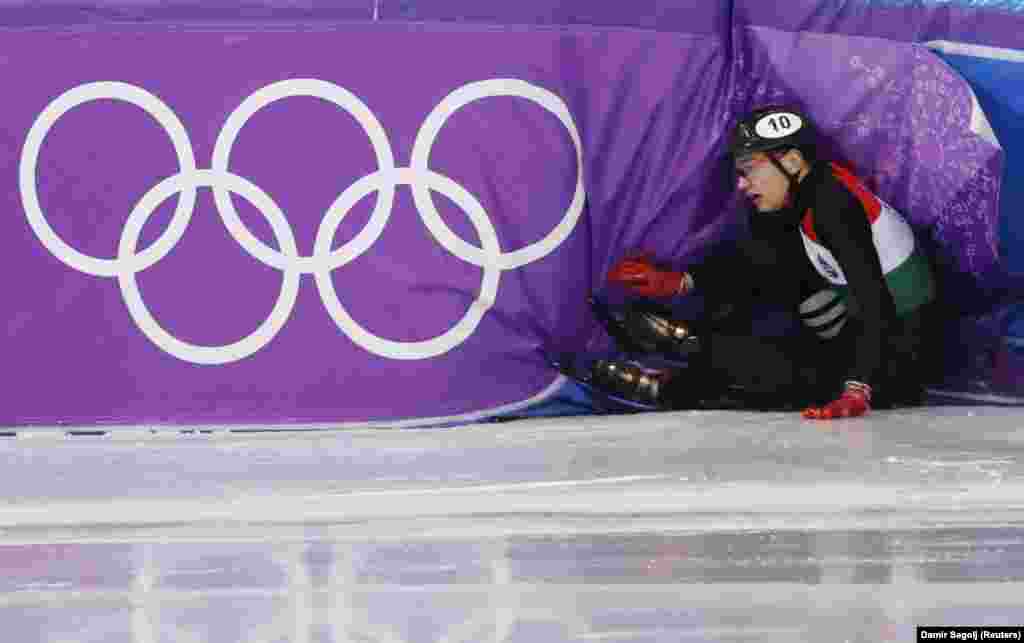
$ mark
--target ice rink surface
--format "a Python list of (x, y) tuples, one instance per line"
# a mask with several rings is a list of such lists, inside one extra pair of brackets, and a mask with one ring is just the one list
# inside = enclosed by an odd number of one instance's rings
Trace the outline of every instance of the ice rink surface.
[(736, 641), (913, 641), (915, 625), (1024, 625), (1024, 408), (943, 407), (883, 412), (861, 419), (816, 424), (792, 414), (703, 412), (547, 419), (436, 429), (364, 429), (262, 433), (117, 430), (103, 437), (40, 429), (0, 439), (4, 488), (0, 524), (0, 640), (13, 642), (192, 643), (508, 643)]

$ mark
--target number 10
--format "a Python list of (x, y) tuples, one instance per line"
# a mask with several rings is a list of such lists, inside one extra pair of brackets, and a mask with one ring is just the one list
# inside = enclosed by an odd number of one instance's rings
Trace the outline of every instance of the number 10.
[(778, 117), (773, 117), (768, 121), (776, 132), (790, 130), (792, 123), (788, 115), (782, 115)]

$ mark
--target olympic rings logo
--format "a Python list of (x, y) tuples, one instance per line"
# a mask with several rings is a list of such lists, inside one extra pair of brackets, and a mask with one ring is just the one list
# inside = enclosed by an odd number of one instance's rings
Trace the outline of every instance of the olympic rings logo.
[[(225, 364), (243, 359), (266, 347), (289, 319), (297, 298), (301, 274), (312, 274), (324, 306), (341, 331), (366, 351), (386, 358), (406, 360), (425, 359), (446, 353), (466, 341), (495, 302), (501, 273), (518, 268), (549, 255), (571, 234), (583, 210), (585, 199), (581, 142), (576, 126), (564, 101), (550, 91), (518, 79), (492, 79), (466, 84), (447, 95), (428, 115), (417, 133), (408, 167), (397, 167), (385, 130), (367, 105), (345, 88), (319, 79), (290, 79), (265, 86), (249, 96), (230, 114), (215, 143), (211, 169), (198, 169), (186, 128), (173, 111), (156, 96), (132, 84), (108, 81), (83, 84), (60, 95), (40, 113), (27, 135), (19, 166), (20, 193), (27, 220), (43, 245), (58, 259), (75, 270), (99, 277), (116, 277), (130, 316), (149, 340), (164, 351), (184, 361), (208, 365)], [(504, 252), (483, 204), (458, 183), (428, 168), (431, 148), (446, 120), (462, 107), (484, 97), (513, 96), (528, 99), (555, 115), (567, 130), (574, 144), (577, 166), (575, 193), (560, 222), (543, 239), (512, 252)], [(147, 111), (168, 134), (176, 152), (180, 171), (156, 184), (135, 204), (121, 233), (116, 258), (108, 259), (82, 254), (59, 237), (48, 222), (40, 206), (37, 189), (37, 162), (46, 134), (65, 113), (85, 103), (103, 99), (124, 101)], [(339, 107), (353, 116), (368, 136), (377, 159), (378, 169), (356, 181), (339, 195), (320, 222), (311, 256), (300, 256), (293, 231), (280, 207), (259, 187), (228, 169), (232, 148), (244, 124), (261, 109), (278, 100), (302, 96), (320, 98)], [(392, 341), (369, 332), (349, 315), (333, 287), (331, 273), (363, 254), (378, 239), (390, 217), (397, 186), (409, 185), (422, 222), (441, 245), (455, 257), (484, 269), (479, 294), (462, 318), (446, 332), (427, 340), (410, 342)], [(207, 346), (184, 342), (163, 329), (144, 303), (135, 276), (167, 256), (183, 236), (194, 211), (198, 187), (211, 187), (219, 217), (233, 238), (255, 259), (284, 273), (281, 290), (269, 317), (250, 335), (227, 345)], [(445, 224), (434, 204), (431, 191), (440, 191), (467, 214), (481, 242), (480, 248), (463, 241)], [(379, 198), (367, 224), (355, 237), (332, 251), (331, 246), (342, 219), (358, 201), (375, 191)], [(270, 225), (280, 251), (262, 242), (242, 223), (229, 194), (239, 194), (260, 211)], [(138, 253), (141, 230), (160, 204), (177, 193), (181, 195), (169, 226), (153, 244)]]

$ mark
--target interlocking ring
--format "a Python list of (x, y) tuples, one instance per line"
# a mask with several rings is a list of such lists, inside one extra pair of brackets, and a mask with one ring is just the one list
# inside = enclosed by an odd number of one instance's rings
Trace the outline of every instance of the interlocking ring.
[[(198, 169), (187, 131), (172, 109), (148, 91), (123, 82), (93, 82), (73, 88), (52, 101), (37, 117), (27, 136), (20, 160), (19, 180), (22, 203), (30, 226), (47, 250), (71, 268), (90, 275), (117, 278), (124, 301), (135, 324), (157, 347), (182, 360), (199, 364), (226, 364), (246, 358), (265, 347), (283, 327), (295, 307), (301, 275), (311, 274), (327, 311), (344, 335), (369, 352), (382, 357), (407, 360), (432, 358), (450, 351), (470, 337), (496, 299), (501, 273), (539, 260), (554, 251), (574, 231), (585, 202), (582, 145), (575, 123), (564, 101), (550, 91), (518, 79), (492, 79), (465, 84), (445, 97), (426, 118), (415, 138), (409, 167), (397, 167), (386, 131), (366, 104), (351, 92), (335, 84), (317, 79), (290, 79), (265, 86), (247, 97), (229, 116), (215, 143), (211, 169)], [(483, 97), (513, 96), (528, 99), (555, 115), (567, 130), (575, 148), (577, 175), (574, 195), (562, 219), (546, 237), (518, 250), (505, 253), (484, 206), (460, 184), (429, 169), (429, 153), (446, 120), (462, 107)], [(60, 238), (47, 221), (38, 200), (37, 161), (47, 133), (65, 113), (85, 103), (101, 99), (125, 101), (146, 111), (168, 133), (178, 158), (180, 171), (152, 187), (132, 209), (121, 235), (116, 258), (106, 259), (83, 254)], [(376, 156), (378, 169), (345, 189), (329, 208), (319, 226), (311, 256), (300, 256), (292, 227), (276, 202), (255, 184), (229, 171), (231, 150), (241, 130), (253, 115), (276, 100), (308, 96), (325, 100), (348, 112), (366, 132)], [(428, 340), (407, 342), (385, 339), (365, 329), (348, 314), (334, 287), (331, 273), (363, 254), (379, 238), (391, 215), (397, 186), (410, 185), (420, 219), (438, 242), (453, 256), (484, 269), (480, 293), (461, 319), (447, 331)], [(228, 345), (208, 346), (186, 343), (165, 330), (147, 309), (135, 276), (164, 258), (182, 238), (194, 212), (197, 188), (211, 187), (219, 217), (233, 238), (255, 259), (284, 273), (281, 290), (269, 317), (251, 334)], [(433, 202), (431, 191), (440, 192), (466, 212), (482, 244), (479, 248), (458, 237), (442, 220)], [(366, 226), (354, 237), (334, 250), (330, 249), (342, 219), (362, 198), (377, 191), (377, 203)], [(263, 243), (245, 226), (231, 202), (231, 193), (241, 195), (268, 220), (280, 250)], [(141, 230), (160, 204), (177, 193), (181, 195), (169, 226), (152, 245), (137, 253)]]

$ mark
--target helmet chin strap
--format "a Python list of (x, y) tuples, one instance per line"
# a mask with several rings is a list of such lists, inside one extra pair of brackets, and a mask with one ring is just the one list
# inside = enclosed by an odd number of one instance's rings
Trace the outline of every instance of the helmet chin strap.
[(799, 171), (794, 173), (789, 172), (783, 165), (776, 156), (769, 152), (767, 155), (770, 161), (786, 178), (788, 182), (788, 186), (785, 201), (787, 207), (793, 204), (796, 188), (798, 184)]

